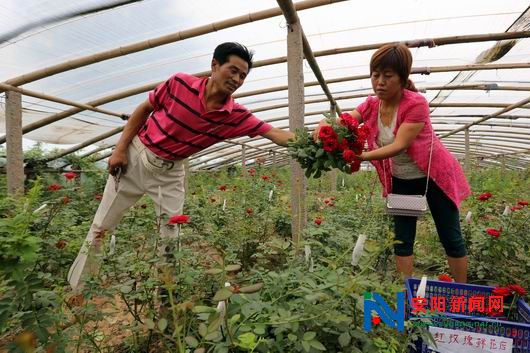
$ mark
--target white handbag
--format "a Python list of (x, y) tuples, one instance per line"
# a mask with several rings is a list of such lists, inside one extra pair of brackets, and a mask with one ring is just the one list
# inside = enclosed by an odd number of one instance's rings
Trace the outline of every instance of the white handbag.
[[(432, 155), (434, 135), (434, 130), (432, 135), (430, 152), (426, 185), (424, 195), (408, 195), (391, 193), (387, 195), (386, 202), (386, 210), (387, 214), (401, 216), (422, 217), (428, 210), (428, 205), (426, 196), (428, 188)], [(384, 178), (386, 183), (386, 175), (383, 161)]]

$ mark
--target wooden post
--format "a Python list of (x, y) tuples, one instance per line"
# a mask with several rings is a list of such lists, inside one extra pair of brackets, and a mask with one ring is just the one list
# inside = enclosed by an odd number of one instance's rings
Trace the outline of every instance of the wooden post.
[(467, 172), (469, 172), (470, 166), (470, 139), (469, 141), (470, 136), (469, 133), (469, 129), (465, 129), (465, 153), (464, 166), (464, 170)]
[(277, 162), (277, 158), (276, 153), (274, 150), (272, 153), (272, 165), (275, 166), (276, 166)]
[(21, 94), (17, 92), (9, 91), (6, 95), (6, 140), (7, 144), (6, 148), (7, 156), (7, 191), (9, 195), (23, 194), (24, 190), (24, 165), (23, 158), (22, 135), (22, 111)]
[[(289, 126), (291, 131), (304, 126), (304, 87), (303, 64), (303, 53), (302, 30), (300, 22), (288, 24), (287, 28), (288, 32), (287, 36), (288, 78), (289, 122)], [(305, 205), (307, 182), (303, 171), (299, 164), (295, 160), (291, 160), (291, 203), (292, 225), (292, 238), (295, 245), (298, 245), (300, 241), (307, 222), (307, 211)]]

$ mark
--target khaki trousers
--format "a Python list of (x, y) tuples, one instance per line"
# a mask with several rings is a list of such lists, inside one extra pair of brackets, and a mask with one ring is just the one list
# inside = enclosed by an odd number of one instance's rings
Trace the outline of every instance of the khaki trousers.
[[(97, 255), (101, 253), (102, 242), (105, 236), (114, 230), (121, 220), (125, 212), (131, 207), (145, 194), (149, 195), (155, 203), (157, 216), (160, 212), (169, 216), (182, 214), (185, 193), (184, 186), (185, 173), (184, 161), (168, 161), (157, 156), (145, 147), (136, 136), (128, 148), (128, 164), (126, 173), (122, 174), (117, 186), (113, 176), (109, 176), (105, 188), (102, 199), (84, 243), (68, 274), (68, 281), (73, 289), (80, 289), (87, 275), (98, 273), (99, 265)], [(161, 238), (175, 238), (177, 233), (169, 227), (161, 226)]]

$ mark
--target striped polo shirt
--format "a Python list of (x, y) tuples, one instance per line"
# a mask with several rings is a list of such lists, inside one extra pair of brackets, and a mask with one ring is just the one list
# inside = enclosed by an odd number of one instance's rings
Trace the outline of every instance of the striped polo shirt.
[(155, 154), (165, 159), (176, 160), (183, 159), (214, 144), (223, 140), (247, 135), (251, 137), (267, 133), (273, 126), (260, 120), (256, 117), (245, 107), (235, 102), (230, 95), (221, 109), (207, 112), (204, 95), (208, 77), (197, 77), (183, 73), (177, 73), (149, 93), (149, 100), (154, 109), (144, 125), (140, 130), (138, 135), (142, 143)]

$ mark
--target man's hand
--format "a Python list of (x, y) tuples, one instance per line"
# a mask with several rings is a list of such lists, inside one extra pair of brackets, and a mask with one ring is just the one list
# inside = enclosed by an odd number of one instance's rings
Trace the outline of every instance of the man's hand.
[(273, 128), (266, 133), (262, 135), (264, 137), (281, 146), (287, 147), (288, 145), (289, 140), (294, 140), (295, 138), (295, 134), (289, 131), (273, 127)]
[(114, 176), (118, 171), (121, 167), (122, 173), (125, 173), (127, 168), (128, 163), (128, 159), (127, 152), (120, 149), (115, 149), (109, 159), (108, 164), (108, 169), (110, 174)]

